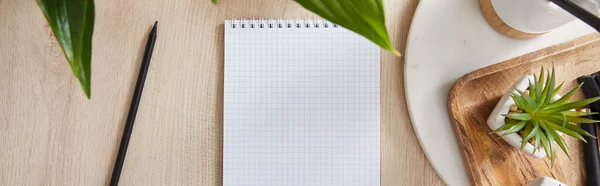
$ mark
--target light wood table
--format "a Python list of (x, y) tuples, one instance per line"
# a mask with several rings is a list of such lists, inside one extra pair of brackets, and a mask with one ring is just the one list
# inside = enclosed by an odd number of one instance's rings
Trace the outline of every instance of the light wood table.
[[(223, 47), (223, 20), (237, 18), (312, 19), (319, 18), (290, 0), (223, 0), (217, 7), (206, 0), (185, 0), (177, 1), (155, 0), (134, 1), (128, 0), (97, 0), (95, 30), (93, 42), (92, 100), (85, 98), (45, 20), (34, 0), (0, 0), (0, 113), (0, 185), (106, 185), (110, 178), (144, 47), (147, 34), (155, 19), (159, 22), (158, 38), (121, 178), (121, 185), (220, 185), (222, 181), (222, 163)], [(408, 117), (403, 88), (403, 59), (382, 51), (381, 72), (382, 109), (381, 142), (382, 185), (439, 185), (444, 184), (430, 166), (417, 141)], [(417, 0), (385, 0), (388, 27), (394, 44), (400, 51), (404, 51), (405, 42)]]

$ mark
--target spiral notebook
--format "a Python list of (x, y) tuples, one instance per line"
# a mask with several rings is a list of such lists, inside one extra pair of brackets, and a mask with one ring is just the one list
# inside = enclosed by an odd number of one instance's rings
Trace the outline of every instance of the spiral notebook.
[(380, 185), (380, 49), (368, 40), (340, 26), (325, 21), (239, 20), (227, 20), (225, 24), (224, 87), (224, 111), (223, 184), (227, 186), (248, 185), (270, 186), (279, 185), (304, 185), (308, 186), (327, 185)]

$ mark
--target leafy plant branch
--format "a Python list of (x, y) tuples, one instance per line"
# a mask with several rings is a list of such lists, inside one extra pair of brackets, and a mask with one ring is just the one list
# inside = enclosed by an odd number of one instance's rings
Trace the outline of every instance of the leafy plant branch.
[[(36, 0), (51, 27), (53, 32), (61, 47), (66, 58), (70, 65), (74, 75), (79, 81), (84, 92), (88, 99), (91, 97), (91, 77), (92, 37), (94, 28), (95, 10), (93, 0)], [(385, 15), (382, 0), (295, 0), (298, 4), (335, 24), (339, 25), (365, 37), (382, 48), (389, 51), (395, 55), (400, 56), (400, 52), (395, 49), (390, 41), (385, 22)], [(218, 0), (211, 0), (213, 4), (218, 4)]]

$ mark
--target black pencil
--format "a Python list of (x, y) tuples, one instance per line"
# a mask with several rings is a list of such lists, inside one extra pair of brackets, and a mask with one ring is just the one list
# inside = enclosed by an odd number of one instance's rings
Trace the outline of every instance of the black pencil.
[(125, 126), (118, 153), (115, 163), (110, 183), (111, 186), (117, 186), (119, 181), (120, 176), (125, 158), (133, 127), (142, 93), (146, 76), (153, 51), (154, 46), (156, 39), (157, 25), (157, 21), (155, 23), (148, 37), (148, 38), (143, 59), (138, 76), (134, 92)]
[[(584, 135), (584, 139), (588, 142), (583, 145), (584, 152), (585, 164), (587, 183), (586, 185), (595, 186), (600, 185), (600, 158), (598, 148), (598, 143), (597, 139), (585, 136)], [(578, 82), (583, 82), (582, 90), (584, 93), (585, 97), (589, 98), (593, 97), (600, 96), (600, 89), (598, 84), (593, 76), (585, 76), (578, 78)], [(596, 136), (596, 124), (581, 124), (581, 128), (592, 135)], [(600, 111), (600, 104), (597, 102), (589, 105), (592, 112), (596, 112)], [(586, 116), (586, 118), (591, 119), (598, 119), (591, 116)]]

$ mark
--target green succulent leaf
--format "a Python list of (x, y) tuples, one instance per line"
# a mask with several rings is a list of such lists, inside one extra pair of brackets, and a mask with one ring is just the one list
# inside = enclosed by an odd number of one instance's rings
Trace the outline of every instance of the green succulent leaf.
[(527, 113), (512, 113), (508, 114), (504, 114), (502, 115), (511, 119), (520, 120), (529, 120), (531, 119), (531, 115)]
[[(534, 144), (534, 150), (532, 151), (536, 152), (539, 148), (539, 144), (540, 146), (539, 142), (540, 134), (542, 132), (539, 132), (535, 131), (537, 132), (533, 135), (535, 136), (534, 142), (533, 146)], [(536, 120), (531, 120), (534, 125), (534, 128), (538, 128), (539, 130), (540, 123)]]
[(509, 129), (503, 130), (506, 132), (500, 137), (503, 137), (518, 132), (524, 128), (527, 122), (528, 121), (519, 121), (519, 122), (515, 124), (511, 127)]
[(510, 129), (512, 127), (518, 123), (520, 122), (517, 120), (510, 120), (503, 125), (497, 129), (492, 132), (493, 133), (494, 133)]
[[(532, 129), (531, 130), (529, 134), (525, 134), (524, 136), (526, 137), (524, 139), (527, 141), (534, 137), (535, 135), (535, 134), (539, 133), (539, 123), (537, 122), (530, 122), (533, 123)], [(530, 124), (529, 126), (531, 126)]]
[(539, 112), (544, 113), (550, 113), (566, 111), (577, 108), (580, 108), (600, 100), (600, 97), (594, 97), (596, 98), (591, 98), (579, 101), (572, 102), (563, 104), (550, 109), (545, 109)]
[(542, 94), (541, 106), (542, 108), (548, 104), (551, 100), (551, 95), (554, 91), (555, 81), (555, 72), (553, 68), (551, 74), (549, 78), (546, 82), (545, 86), (544, 91)]
[(540, 103), (539, 101), (542, 95), (543, 91), (543, 87), (544, 81), (543, 79), (544, 75), (544, 70), (542, 66), (542, 69), (540, 73), (540, 75), (537, 79), (537, 82), (534, 83), (535, 88), (535, 92), (536, 102), (537, 100), (539, 104)]
[[(525, 126), (523, 136), (526, 136), (523, 139), (522, 143), (521, 141), (521, 146), (520, 148), (522, 151), (530, 139), (538, 134), (537, 129), (538, 131), (538, 127), (536, 125), (535, 127), (529, 124)], [(538, 138), (537, 136), (536, 138)]]
[(539, 104), (535, 101), (536, 100), (528, 95), (523, 95), (523, 93), (522, 92), (520, 97), (521, 97), (525, 100), (526, 104), (529, 108), (531, 108), (532, 111), (538, 111), (539, 109)]
[[(568, 116), (565, 116), (567, 122), (574, 123), (584, 123), (582, 124), (597, 123), (598, 121), (599, 120), (595, 120), (584, 118)], [(558, 118), (555, 116), (551, 116), (549, 117)], [(562, 118), (561, 118), (559, 118), (564, 120), (566, 120)]]
[[(529, 86), (528, 88), (530, 92), (529, 95), (534, 99), (536, 99), (535, 94), (536, 96), (535, 86), (530, 80), (529, 82)], [(534, 75), (534, 80), (536, 79)]]
[(575, 138), (581, 140), (585, 142), (587, 142), (581, 135), (576, 132), (566, 128), (560, 126), (556, 124), (551, 122), (545, 121), (548, 126), (549, 127), (554, 130), (559, 131), (565, 134)]
[(540, 142), (544, 148), (545, 151), (549, 158), (552, 159), (550, 156), (552, 155), (551, 150), (550, 152), (550, 147), (547, 137), (543, 134), (545, 133), (539, 133)]
[[(569, 130), (570, 130), (577, 133), (581, 135), (590, 137), (594, 138), (596, 137), (592, 135), (587, 132), (579, 127), (572, 124), (566, 124), (565, 127), (564, 131)], [(543, 119), (545, 120), (545, 121), (556, 124), (556, 123), (560, 123), (564, 122), (562, 120), (550, 117), (547, 117)], [(560, 127), (558, 124), (557, 126), (560, 128)]]
[[(562, 82), (559, 86), (555, 88), (550, 97), (550, 100), (556, 96), (563, 86), (564, 84), (564, 82)], [(547, 103), (549, 104), (553, 102), (551, 101), (549, 102)]]
[(598, 112), (584, 112), (568, 111), (567, 111), (560, 112), (566, 116), (570, 116), (577, 117), (593, 115), (598, 114)]
[(551, 109), (564, 104), (565, 103), (582, 87), (583, 83), (581, 83), (575, 88), (571, 90), (566, 94), (558, 100), (550, 104), (545, 108), (547, 109)]
[(71, 67), (74, 76), (77, 77), (86, 96), (90, 98), (91, 71), (92, 37), (94, 25), (95, 9), (93, 0), (78, 0), (74, 1), (66, 0), (36, 0), (41, 9), (62, 49), (65, 56)]
[(517, 94), (514, 93), (510, 95), (517, 106), (519, 108), (527, 112), (533, 112), (533, 108), (527, 104), (527, 101), (521, 96)]
[(295, 1), (307, 9), (332, 22), (348, 29), (363, 36), (378, 45), (382, 48), (389, 51), (400, 57), (400, 53), (393, 46), (389, 38), (385, 23), (385, 15), (382, 0), (297, 0)]
[[(549, 133), (547, 130), (545, 134), (548, 141), (548, 151), (551, 153), (547, 153), (547, 154), (551, 161), (552, 166), (554, 161), (555, 155), (555, 150), (553, 146), (554, 142), (555, 144), (554, 136)], [(546, 148), (545, 146), (544, 148)]]
[(534, 136), (536, 136), (534, 142), (534, 151), (533, 151), (535, 155), (535, 151), (536, 152), (539, 150), (541, 137), (540, 138), (541, 133), (538, 133)]
[(562, 128), (563, 130), (566, 126), (568, 122), (567, 117), (566, 115), (561, 113), (563, 123), (562, 124)]
[(552, 136), (552, 137), (558, 145), (564, 152), (569, 158), (571, 158), (568, 152), (568, 149), (564, 141), (560, 135), (554, 130), (549, 128), (541, 119), (540, 122), (540, 126), (548, 133), (546, 134)]

